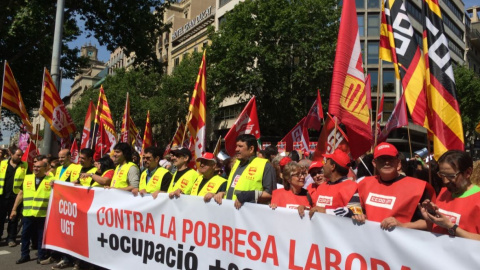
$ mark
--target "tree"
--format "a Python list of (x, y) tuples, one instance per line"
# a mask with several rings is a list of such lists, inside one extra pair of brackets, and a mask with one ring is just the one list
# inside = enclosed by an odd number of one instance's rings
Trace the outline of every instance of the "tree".
[(459, 103), (463, 127), (465, 136), (470, 137), (473, 133), (477, 124), (480, 120), (480, 111), (478, 108), (479, 104), (476, 102), (480, 101), (480, 79), (478, 75), (473, 71), (464, 66), (459, 66), (454, 69), (455, 80), (456, 84), (456, 89), (457, 99)]
[[(80, 25), (85, 24), (84, 28), (88, 35), (92, 35), (99, 41), (100, 45), (106, 45), (109, 50), (113, 50), (119, 47), (124, 49), (125, 53), (135, 52), (136, 64), (141, 64), (151, 69), (160, 69), (161, 65), (155, 55), (154, 49), (157, 38), (168, 26), (163, 24), (163, 11), (170, 1), (156, 0), (114, 0), (110, 1), (66, 0), (65, 9), (64, 29), (61, 62), (62, 78), (73, 78), (80, 68), (85, 67), (88, 62), (86, 58), (79, 58), (79, 48), (70, 49), (66, 44), (75, 39), (81, 34)], [(32, 110), (39, 107), (40, 94), (43, 66), (50, 69), (56, 10), (55, 1), (47, 0), (9, 0), (11, 1), (0, 1), (0, 60), (5, 59), (9, 61), (21, 91), (27, 110)], [(13, 115), (7, 111), (7, 116)]]
[[(197, 74), (201, 59), (201, 54), (196, 53), (191, 56), (186, 55), (180, 65), (176, 67), (172, 74), (167, 76), (161, 76), (161, 74), (154, 71), (140, 68), (136, 70), (126, 71), (123, 69), (116, 70), (115, 76), (108, 76), (104, 82), (103, 85), (112, 114), (112, 117), (116, 126), (117, 132), (119, 132), (124, 111), (126, 93), (129, 92), (130, 106), (130, 113), (133, 120), (143, 136), (146, 119), (147, 110), (150, 110), (150, 119), (153, 129), (154, 140), (158, 143), (159, 146), (164, 147), (170, 142), (177, 128), (180, 121), (185, 122), (186, 116), (188, 111), (189, 101), (194, 88)], [(89, 102), (91, 99), (96, 105), (98, 98), (99, 89), (89, 89), (83, 93), (81, 98), (76, 102), (70, 111), (73, 120), (76, 125), (78, 131), (83, 130), (84, 121)]]
[(257, 99), (260, 125), (263, 135), (284, 135), (306, 114), (314, 99), (317, 88), (321, 89), (322, 100), (328, 100), (337, 35), (340, 11), (335, 0), (269, 0), (261, 1), (247, 0), (237, 5), (231, 12), (225, 14), (225, 21), (216, 33), (211, 28), (209, 35), (212, 41), (209, 55), (211, 92), (215, 93), (214, 100), (217, 106), (226, 97), (238, 96), (242, 94), (255, 95)]

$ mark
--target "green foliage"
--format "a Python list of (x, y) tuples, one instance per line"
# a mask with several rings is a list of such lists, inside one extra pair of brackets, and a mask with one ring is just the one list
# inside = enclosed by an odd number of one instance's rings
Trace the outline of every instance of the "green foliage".
[(463, 125), (464, 133), (467, 136), (471, 135), (474, 131), (476, 126), (480, 120), (480, 110), (478, 109), (480, 98), (480, 79), (478, 75), (473, 71), (464, 66), (458, 66), (454, 71), (456, 85), (456, 89), (457, 99), (459, 103), (462, 121)]
[(262, 129), (262, 135), (271, 135), (286, 134), (307, 112), (314, 100), (317, 88), (321, 90), (322, 98), (326, 101), (329, 93), (340, 11), (335, 0), (269, 0), (261, 1), (248, 0), (240, 3), (230, 12), (225, 15), (225, 21), (217, 33), (210, 29), (211, 47), (207, 56), (207, 61), (210, 65), (209, 76), (210, 93), (215, 93), (214, 99), (217, 104), (227, 97), (238, 96), (243, 93), (257, 96), (257, 101), (260, 125)]
[[(143, 136), (146, 119), (147, 110), (150, 110), (150, 120), (152, 125), (154, 140), (157, 141), (158, 145), (164, 147), (170, 142), (177, 128), (180, 121), (184, 122), (188, 111), (188, 106), (195, 84), (197, 74), (201, 59), (201, 54), (195, 54), (191, 56), (187, 55), (171, 75), (162, 77), (159, 73), (153, 71), (140, 68), (136, 70), (126, 71), (123, 69), (116, 70), (115, 76), (108, 76), (103, 84), (117, 132), (120, 132), (122, 119), (124, 112), (126, 93), (129, 92), (130, 108), (130, 113), (133, 120)], [(76, 126), (79, 131), (83, 130), (84, 121), (90, 99), (97, 105), (99, 89), (89, 89), (83, 93), (81, 98), (72, 107), (70, 111), (73, 120)]]
[[(115, 0), (111, 1), (65, 0), (63, 41), (61, 61), (62, 78), (73, 78), (80, 68), (85, 67), (88, 62), (86, 58), (79, 58), (79, 48), (69, 49), (67, 43), (76, 39), (81, 33), (80, 25), (85, 24), (85, 31), (99, 40), (100, 45), (106, 45), (109, 50), (113, 50), (119, 47), (123, 48), (127, 54), (136, 51), (136, 64), (141, 63), (149, 68), (160, 70), (161, 66), (155, 55), (154, 49), (157, 38), (167, 27), (163, 22), (163, 11), (170, 1), (156, 0)], [(41, 84), (44, 66), (50, 68), (51, 61), (56, 11), (55, 1), (47, 0), (12, 0), (8, 1), (0, 1), (0, 60), (6, 59), (10, 64), (22, 94), (26, 107), (30, 112), (39, 106)], [(3, 110), (3, 115), (12, 116), (10, 112)], [(15, 120), (19, 122), (19, 118), (14, 116)]]

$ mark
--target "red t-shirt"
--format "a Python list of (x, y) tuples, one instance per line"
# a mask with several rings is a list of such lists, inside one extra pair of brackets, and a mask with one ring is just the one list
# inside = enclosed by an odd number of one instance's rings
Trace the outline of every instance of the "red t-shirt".
[(281, 189), (277, 189), (273, 191), (272, 196), (271, 204), (275, 204), (279, 207), (283, 207), (293, 209), (297, 209), (299, 205), (303, 205), (310, 208), (310, 204), (307, 197), (308, 192), (306, 190), (302, 189), (301, 195), (296, 195), (290, 190), (286, 190), (283, 188)]

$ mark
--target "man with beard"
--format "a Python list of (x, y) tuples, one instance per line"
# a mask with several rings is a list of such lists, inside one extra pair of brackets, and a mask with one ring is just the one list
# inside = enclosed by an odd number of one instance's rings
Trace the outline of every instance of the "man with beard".
[(480, 216), (478, 213), (480, 210), (480, 187), (472, 183), (470, 179), (473, 169), (473, 161), (469, 154), (463, 151), (455, 150), (450, 150), (443, 154), (438, 161), (439, 165), (438, 176), (442, 179), (445, 186), (440, 192), (435, 203), (428, 200), (423, 201), (420, 207), (423, 216), (427, 222), (428, 227), (432, 232), (445, 234), (447, 233), (452, 236), (457, 236), (476, 240), (480, 240)]
[(113, 149), (114, 151), (112, 160), (116, 166), (113, 177), (111, 182), (110, 187), (124, 190), (129, 191), (139, 187), (139, 178), (140, 174), (138, 166), (132, 162), (132, 147), (126, 143), (117, 143)]
[(435, 193), (432, 186), (426, 182), (415, 178), (404, 176), (399, 174), (401, 163), (398, 157), (398, 151), (392, 144), (386, 143), (381, 143), (375, 147), (373, 164), (377, 171), (377, 175), (367, 177), (358, 184), (358, 191), (364, 214), (356, 214), (351, 217), (358, 222), (362, 223), (367, 219), (371, 221), (379, 222), (382, 229), (387, 230), (391, 230), (398, 226), (415, 229), (426, 230), (427, 224), (420, 211), (417, 207), (419, 203), (427, 199), (435, 201)]
[[(0, 163), (0, 236), (3, 234), (6, 217), (10, 215), (12, 209), (15, 202), (16, 197), (20, 190), (28, 168), (27, 162), (21, 162), (23, 151), (15, 146), (11, 146), (9, 150), (11, 154), (11, 158), (2, 160)], [(17, 234), (18, 218), (16, 217), (8, 220), (7, 231), (7, 242), (10, 247), (16, 246), (15, 238)]]

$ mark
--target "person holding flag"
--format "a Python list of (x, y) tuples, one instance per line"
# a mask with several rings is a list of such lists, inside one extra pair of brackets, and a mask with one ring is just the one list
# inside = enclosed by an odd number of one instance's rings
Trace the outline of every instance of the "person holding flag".
[(227, 188), (226, 192), (220, 192), (214, 196), (214, 200), (221, 205), (223, 197), (235, 201), (234, 205), (239, 210), (244, 202), (259, 203), (268, 203), (271, 199), (273, 190), (276, 190), (276, 175), (275, 170), (271, 164), (265, 159), (256, 157), (258, 146), (256, 137), (251, 134), (241, 134), (236, 139), (236, 146), (235, 150), (237, 159), (229, 175), (228, 180)]
[[(0, 163), (0, 239), (3, 234), (6, 216), (10, 216), (10, 214), (25, 177), (28, 167), (27, 162), (22, 162), (21, 159), (23, 155), (23, 151), (14, 145), (9, 147), (10, 157), (9, 159), (2, 160)], [(7, 231), (7, 242), (9, 247), (15, 247), (16, 245), (15, 239), (17, 234), (18, 218), (17, 217), (8, 220)]]
[(113, 161), (116, 166), (115, 172), (111, 182), (110, 187), (124, 190), (129, 191), (139, 187), (139, 177), (140, 175), (138, 166), (132, 162), (132, 147), (126, 143), (118, 143), (113, 148), (114, 152), (112, 157)]
[(142, 173), (140, 177), (139, 188), (135, 188), (131, 191), (135, 197), (139, 194), (142, 195), (149, 193), (156, 193), (155, 197), (160, 192), (167, 192), (172, 178), (172, 174), (166, 169), (158, 165), (161, 158), (162, 152), (159, 148), (152, 146), (144, 149), (143, 158), (145, 169)]
[(169, 186), (168, 191), (170, 197), (177, 196), (182, 193), (189, 195), (191, 192), (194, 183), (198, 176), (198, 173), (194, 170), (188, 167), (188, 165), (192, 158), (192, 154), (189, 149), (185, 148), (179, 148), (171, 151), (172, 155), (172, 161), (174, 165), (177, 169)]

